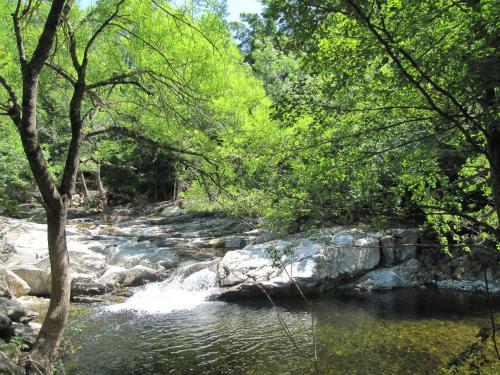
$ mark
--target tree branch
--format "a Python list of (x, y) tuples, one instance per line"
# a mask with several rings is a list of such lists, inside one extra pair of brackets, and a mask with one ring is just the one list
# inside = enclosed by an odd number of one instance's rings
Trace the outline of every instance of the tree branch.
[(65, 70), (60, 66), (54, 63), (48, 61), (44, 63), (46, 64), (45, 65), (51, 69), (59, 75), (65, 79), (73, 85), (76, 83), (76, 78), (73, 77), (70, 73)]
[[(37, 76), (41, 70), (50, 53), (58, 26), (67, 9), (65, 0), (53, 0), (52, 4), (43, 29), (32, 57), (29, 66), (33, 75)], [(68, 1), (69, 8), (73, 4), (72, 0)], [(19, 21), (17, 16), (15, 20)]]
[(105, 29), (106, 27), (110, 25), (113, 20), (118, 16), (120, 7), (124, 2), (126, 0), (120, 0), (116, 5), (114, 13), (104, 21), (92, 35), (84, 49), (82, 64), (81, 65), (83, 69), (86, 69), (88, 62), (88, 58), (89, 52), (97, 38)]
[(130, 129), (118, 126), (110, 126), (108, 127), (103, 127), (92, 131), (85, 134), (84, 138), (89, 138), (108, 133), (119, 135), (133, 139), (140, 142), (152, 145), (157, 148), (165, 151), (172, 152), (178, 154), (182, 154), (200, 157), (206, 161), (210, 164), (215, 165), (215, 161), (209, 158), (205, 155), (201, 153), (195, 151), (184, 149), (180, 149), (158, 142), (139, 133)]
[(4, 77), (0, 75), (0, 85), (6, 90), (13, 105), (17, 107), (18, 105), (18, 98), (12, 86), (8, 84), (8, 83)]
[(491, 234), (496, 235), (498, 231), (495, 227), (492, 226), (487, 223), (481, 221), (474, 217), (459, 211), (455, 209), (449, 208), (440, 207), (429, 205), (420, 205), (421, 208), (426, 209), (435, 210), (439, 210), (439, 212), (432, 212), (432, 214), (441, 215), (450, 215), (460, 217), (469, 221), (485, 229)]
[(101, 87), (116, 85), (121, 84), (126, 84), (133, 85), (138, 87), (148, 95), (153, 95), (153, 92), (142, 84), (139, 80), (133, 78), (139, 74), (148, 71), (145, 69), (140, 69), (135, 71), (118, 75), (113, 76), (107, 79), (97, 82), (93, 84), (88, 84), (86, 89), (93, 89)]
[(23, 69), (27, 64), (27, 60), (21, 31), (20, 20), (20, 14), (19, 14), (22, 1), (18, 0), (15, 12), (12, 15), (16, 40), (16, 44), (18, 50), (19, 60)]
[(439, 107), (431, 95), (404, 66), (401, 60), (397, 55), (391, 46), (391, 44), (382, 36), (374, 25), (354, 0), (346, 0), (347, 2), (365, 24), (382, 46), (403, 75), (424, 97), (434, 111), (435, 111), (447, 121), (452, 123), (465, 136), (467, 140), (474, 148), (478, 152), (486, 156), (491, 162), (491, 159), (487, 152), (476, 142), (470, 133), (459, 121)]

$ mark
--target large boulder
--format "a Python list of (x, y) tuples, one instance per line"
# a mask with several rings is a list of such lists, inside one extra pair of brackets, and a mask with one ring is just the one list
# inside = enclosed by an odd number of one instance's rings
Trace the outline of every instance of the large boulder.
[(257, 293), (262, 287), (272, 295), (287, 294), (296, 292), (295, 283), (306, 293), (321, 291), (326, 285), (341, 279), (350, 279), (376, 267), (380, 261), (380, 248), (379, 237), (357, 230), (341, 230), (331, 233), (325, 233), (317, 238), (303, 239), (293, 237), (283, 240), (248, 246), (241, 250), (229, 251), (223, 258), (219, 264), (217, 272), (220, 285), (223, 289), (221, 298)]
[(13, 272), (7, 269), (6, 273), (7, 281), (9, 286), (12, 293), (15, 297), (19, 297), (24, 296), (30, 293), (31, 289), (28, 283), (20, 277)]
[[(487, 291), (485, 281), (478, 278), (469, 278), (460, 280), (454, 279), (434, 280), (433, 284), (439, 288), (456, 290), (465, 292), (482, 293), (486, 293)], [(500, 280), (491, 280), (491, 278), (488, 282), (488, 290), (490, 294), (496, 295), (500, 295)]]
[(15, 301), (4, 298), (0, 298), (0, 314), (6, 316), (13, 321), (19, 321), (28, 314), (27, 312), (21, 304)]
[(0, 297), (11, 298), (12, 296), (11, 290), (8, 281), (7, 275), (7, 271), (3, 265), (0, 265)]
[(12, 320), (3, 312), (0, 312), (0, 336), (2, 332), (6, 330), (9, 329), (12, 324)]
[(137, 286), (145, 284), (154, 281), (158, 280), (158, 274), (156, 270), (141, 265), (137, 265), (126, 272), (125, 278), (123, 282), (123, 286), (129, 287), (130, 286)]
[(50, 295), (51, 285), (51, 276), (50, 272), (46, 269), (39, 268), (33, 265), (20, 265), (13, 268), (11, 271), (25, 281), (29, 285), (31, 295), (40, 296), (46, 296)]
[(100, 283), (104, 284), (109, 289), (113, 290), (120, 286), (124, 281), (127, 273), (127, 269), (123, 267), (117, 266), (111, 266), (96, 280)]
[(13, 322), (10, 328), (11, 332), (11, 337), (19, 337), (22, 341), (25, 344), (30, 348), (32, 348), (36, 340), (37, 335), (35, 333), (32, 328), (28, 325), (26, 325), (21, 323)]
[(339, 287), (342, 289), (371, 290), (387, 290), (399, 288), (417, 287), (423, 285), (423, 281), (421, 277), (419, 262), (415, 259), (411, 259), (397, 266), (390, 268), (382, 268), (376, 269), (367, 273), (357, 280), (353, 282)]
[(166, 217), (175, 217), (180, 215), (181, 213), (181, 209), (178, 207), (167, 207), (161, 211), (160, 215)]
[(93, 295), (97, 295), (106, 293), (109, 290), (106, 285), (96, 280), (94, 275), (90, 274), (72, 274), (71, 291), (72, 296)]
[(46, 225), (32, 223), (22, 220), (9, 219), (8, 224), (9, 228), (3, 238), (5, 247), (11, 250), (12, 252), (5, 264), (10, 269), (13, 266), (24, 264), (33, 264), (38, 259), (48, 255), (48, 251)]
[(243, 247), (244, 241), (241, 237), (236, 236), (233, 236), (225, 238), (224, 245), (225, 248), (239, 249), (239, 248)]

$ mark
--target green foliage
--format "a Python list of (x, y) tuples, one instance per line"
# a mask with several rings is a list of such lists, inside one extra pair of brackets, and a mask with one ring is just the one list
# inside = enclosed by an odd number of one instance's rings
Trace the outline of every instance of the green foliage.
[[(158, 199), (169, 197), (174, 180), (182, 180), (189, 209), (224, 209), (233, 213), (264, 216), (268, 225), (279, 229), (302, 230), (326, 221), (343, 223), (368, 222), (381, 226), (403, 221), (414, 226), (428, 222), (437, 230), (444, 245), (467, 247), (478, 241), (497, 241), (498, 223), (492, 180), (495, 176), (489, 142), (497, 136), (499, 75), (498, 62), (498, 1), (483, 1), (470, 5), (449, 0), (429, 1), (265, 1), (264, 15), (245, 15), (245, 24), (233, 24), (243, 55), (238, 49), (223, 18), (227, 10), (226, 1), (190, 1), (182, 8), (174, 8), (170, 3), (128, 0), (119, 9), (121, 16), (99, 34), (89, 52), (88, 85), (93, 87), (86, 95), (82, 111), (86, 113), (84, 131), (89, 134), (100, 128), (116, 127), (122, 131), (102, 133), (87, 139), (82, 152), (82, 170), (88, 175), (101, 168), (107, 189), (116, 195), (152, 194)], [(54, 66), (76, 78), (66, 37), (62, 28), (51, 63), (41, 74), (38, 128), (43, 150), (55, 180), (60, 178), (71, 133), (67, 123), (71, 85)], [(0, 206), (9, 207), (8, 190), (24, 188), (29, 185), (21, 148), (13, 130), (2, 125), (0, 144), (3, 172), (0, 178)], [(86, 44), (96, 30), (116, 9), (117, 0), (101, 0), (91, 9), (72, 8), (68, 21), (75, 33), (78, 57), (83, 55)], [(20, 92), (13, 32), (9, 20), (12, 2), (0, 1), (0, 40), (5, 46), (0, 53), (0, 73)], [(28, 52), (34, 48), (48, 6), (44, 1), (23, 28)], [(7, 93), (0, 90), (0, 104), (8, 103)], [(96, 84), (108, 80), (115, 80), (112, 85)]]
[[(267, 0), (264, 19), (249, 19), (252, 30), (246, 32), (244, 50), (274, 103), (269, 109), (273, 122), (271, 135), (259, 140), (259, 148), (240, 146), (235, 182), (243, 191), (235, 193), (238, 199), (252, 199), (251, 205), (279, 225), (293, 227), (294, 221), (334, 219), (342, 222), (373, 221), (377, 224), (388, 224), (391, 220), (421, 223), (424, 218), (438, 231), (444, 244), (462, 245), (466, 249), (471, 243), (489, 239), (495, 240), (498, 221), (491, 183), (491, 166), (487, 159), (486, 134), (490, 134), (498, 116), (498, 99), (492, 98), (485, 104), (485, 97), (492, 88), (498, 91), (498, 52), (495, 48), (499, 9), (497, 3), (486, 1), (472, 7), (447, 0), (437, 1), (341, 2), (333, 0), (319, 2), (281, 1)], [(262, 150), (271, 150), (264, 158)]]
[(17, 214), (17, 205), (16, 194), (31, 187), (31, 180), (21, 143), (15, 130), (5, 120), (0, 118), (0, 212), (12, 214)]
[(23, 351), (29, 348), (29, 347), (20, 336), (14, 336), (10, 338), (10, 343), (14, 344), (19, 350)]

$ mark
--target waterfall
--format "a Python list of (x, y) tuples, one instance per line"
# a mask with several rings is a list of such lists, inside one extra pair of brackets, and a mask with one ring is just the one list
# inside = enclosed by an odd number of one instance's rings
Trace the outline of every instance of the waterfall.
[(121, 304), (110, 306), (106, 308), (109, 311), (115, 312), (127, 310), (131, 310), (143, 313), (154, 313), (158, 314), (167, 313), (178, 310), (189, 310), (208, 301), (209, 297), (217, 293), (217, 279), (216, 272), (209, 268), (199, 268), (204, 266), (203, 262), (182, 267), (175, 271), (173, 275), (163, 282), (149, 284), (135, 293), (134, 295)]

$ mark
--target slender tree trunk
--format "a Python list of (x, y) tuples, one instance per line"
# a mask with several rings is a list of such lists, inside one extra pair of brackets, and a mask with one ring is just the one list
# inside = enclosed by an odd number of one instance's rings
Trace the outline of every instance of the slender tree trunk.
[[(493, 191), (493, 195), (495, 203), (495, 207), (498, 220), (500, 221), (500, 136), (496, 136), (494, 133), (488, 140), (487, 145), (487, 149), (489, 157), (491, 176), (491, 186)], [(498, 243), (500, 240), (500, 225), (497, 225), (497, 230), (496, 237)]]
[(176, 201), (177, 199), (177, 178), (174, 179), (173, 194), (173, 200)]
[(30, 359), (27, 369), (27, 373), (31, 375), (43, 373), (52, 367), (58, 356), (58, 350), (68, 318), (70, 303), (71, 279), (69, 258), (67, 249), (66, 234), (65, 230), (69, 203), (69, 199), (61, 199), (60, 206), (54, 209), (46, 208), (47, 216), (48, 241), (51, 269), (51, 296), (49, 308), (33, 349), (30, 354)]
[(79, 175), (81, 183), (82, 191), (83, 194), (85, 199), (88, 199), (89, 197), (89, 192), (86, 183), (85, 177), (83, 173), (80, 170)]
[(106, 192), (104, 186), (102, 182), (101, 175), (101, 169), (99, 165), (95, 174), (97, 188), (100, 196), (103, 200), (106, 195)]

